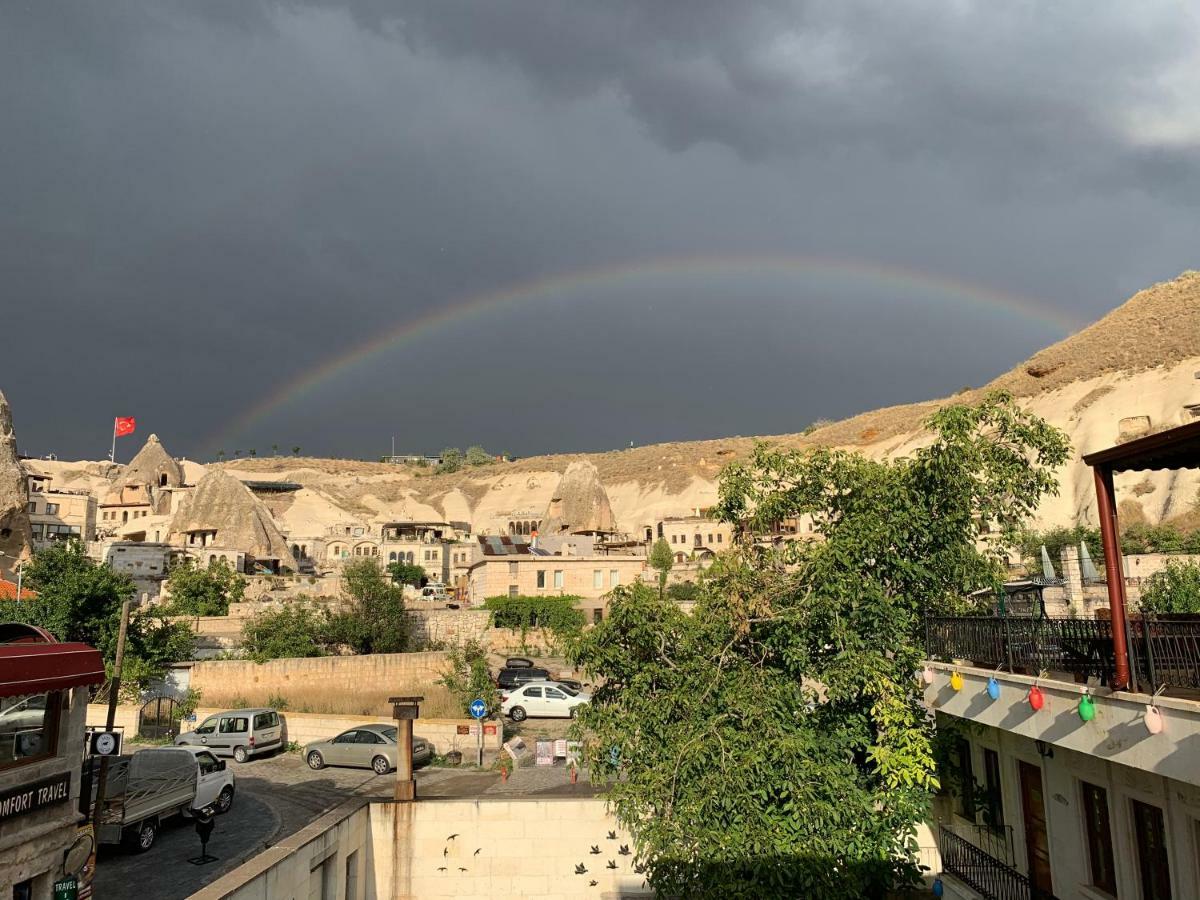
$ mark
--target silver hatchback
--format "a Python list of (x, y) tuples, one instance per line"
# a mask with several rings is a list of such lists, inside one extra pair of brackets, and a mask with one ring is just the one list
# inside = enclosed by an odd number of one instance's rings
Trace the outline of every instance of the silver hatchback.
[[(351, 729), (327, 740), (310, 743), (305, 749), (305, 759), (310, 768), (318, 770), (328, 766), (340, 766), (370, 768), (381, 775), (396, 768), (398, 755), (397, 730), (396, 725), (384, 724), (370, 724)], [(432, 748), (428, 741), (414, 734), (413, 741), (413, 766), (429, 762), (432, 757)]]

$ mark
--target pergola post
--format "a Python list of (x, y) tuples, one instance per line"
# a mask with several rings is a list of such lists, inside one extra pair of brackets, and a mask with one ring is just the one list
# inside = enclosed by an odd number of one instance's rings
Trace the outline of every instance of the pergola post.
[(1093, 468), (1096, 489), (1097, 505), (1102, 544), (1105, 556), (1105, 567), (1110, 610), (1114, 657), (1113, 690), (1122, 690), (1130, 688), (1130, 675), (1127, 638), (1126, 594), (1112, 469), (1107, 466), (1098, 465)]

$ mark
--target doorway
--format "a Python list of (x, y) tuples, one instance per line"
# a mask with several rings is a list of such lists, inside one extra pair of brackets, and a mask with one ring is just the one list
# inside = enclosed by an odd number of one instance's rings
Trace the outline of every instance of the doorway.
[(1019, 760), (1020, 789), (1029, 878), (1035, 888), (1051, 894), (1052, 890), (1051, 867), (1041, 768)]

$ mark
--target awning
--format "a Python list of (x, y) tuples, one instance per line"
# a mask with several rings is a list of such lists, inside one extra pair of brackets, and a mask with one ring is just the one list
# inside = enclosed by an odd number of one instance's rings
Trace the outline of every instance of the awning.
[(100, 652), (84, 643), (66, 643), (38, 644), (23, 643), (0, 646), (0, 698), (68, 689), (84, 685), (104, 683), (105, 669)]
[(1106, 468), (1114, 472), (1196, 468), (1200, 466), (1200, 422), (1192, 422), (1185, 425), (1141, 437), (1110, 448), (1083, 455), (1083, 462), (1089, 466)]

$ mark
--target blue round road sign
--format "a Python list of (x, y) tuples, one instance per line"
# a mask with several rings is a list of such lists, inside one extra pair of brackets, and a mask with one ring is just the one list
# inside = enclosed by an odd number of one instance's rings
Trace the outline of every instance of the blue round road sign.
[(476, 698), (470, 705), (469, 710), (472, 716), (477, 719), (481, 719), (486, 715), (487, 711), (486, 703), (480, 698)]

